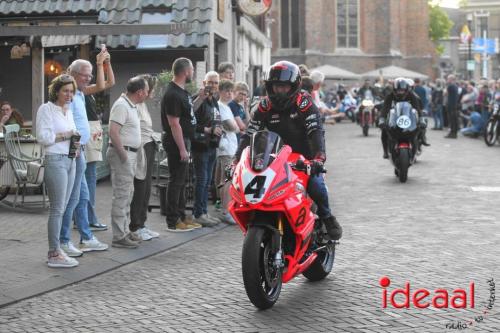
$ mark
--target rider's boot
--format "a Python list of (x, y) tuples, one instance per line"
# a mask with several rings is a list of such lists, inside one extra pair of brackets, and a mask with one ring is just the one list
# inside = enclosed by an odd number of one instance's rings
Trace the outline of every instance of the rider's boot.
[(323, 222), (327, 231), (329, 237), (333, 240), (339, 240), (342, 236), (342, 228), (336, 219), (335, 216), (330, 216), (330, 217), (322, 219)]
[(421, 143), (425, 146), (429, 146), (431, 145), (427, 142), (425, 130), (421, 135)]

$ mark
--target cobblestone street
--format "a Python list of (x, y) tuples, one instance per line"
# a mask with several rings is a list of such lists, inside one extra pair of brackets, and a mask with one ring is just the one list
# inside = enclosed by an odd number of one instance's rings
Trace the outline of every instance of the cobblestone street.
[[(134, 262), (93, 278), (0, 309), (0, 332), (288, 332), (455, 332), (449, 325), (466, 325), (469, 332), (498, 332), (500, 325), (500, 304), (495, 303), (490, 311), (485, 309), (491, 296), (489, 280), (500, 281), (500, 204), (500, 146), (487, 147), (482, 140), (460, 137), (456, 140), (446, 140), (442, 131), (427, 131), (431, 147), (425, 147), (417, 163), (410, 168), (407, 183), (399, 183), (388, 160), (383, 160), (379, 129), (372, 128), (369, 137), (363, 137), (359, 127), (349, 122), (327, 127), (327, 181), (336, 216), (344, 228), (344, 235), (338, 247), (333, 271), (324, 281), (312, 283), (300, 276), (283, 286), (280, 298), (273, 308), (259, 312), (246, 297), (241, 274), (241, 252), (243, 237), (238, 227), (230, 226), (149, 258)], [(382, 308), (382, 290), (378, 280), (385, 275), (392, 281), (388, 293), (410, 281), (411, 293), (420, 288), (427, 288), (433, 296), (435, 289), (446, 289), (450, 294), (459, 287), (469, 292), (469, 282), (475, 282), (475, 307), (464, 309), (417, 308), (410, 302), (410, 309)], [(2, 256), (1, 261), (9, 261), (12, 266), (22, 266), (24, 262)], [(397, 299), (400, 304), (404, 299), (398, 295)]]

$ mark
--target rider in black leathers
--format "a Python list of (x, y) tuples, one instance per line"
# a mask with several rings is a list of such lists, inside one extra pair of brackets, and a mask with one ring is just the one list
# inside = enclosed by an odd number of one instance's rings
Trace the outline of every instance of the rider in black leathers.
[(387, 159), (389, 157), (388, 152), (388, 136), (386, 128), (386, 119), (389, 112), (395, 103), (400, 102), (409, 102), (412, 106), (417, 111), (419, 118), (418, 126), (420, 130), (418, 135), (423, 145), (428, 146), (425, 135), (425, 130), (427, 125), (422, 115), (422, 103), (419, 97), (414, 93), (408, 80), (404, 78), (398, 78), (394, 80), (394, 86), (392, 92), (387, 95), (384, 101), (384, 104), (382, 108), (378, 124), (382, 131), (381, 135), (381, 139), (384, 153), (383, 158)]
[(311, 97), (307, 92), (301, 91), (301, 79), (299, 67), (291, 62), (280, 61), (270, 67), (265, 82), (267, 97), (260, 102), (258, 109), (254, 113), (245, 134), (241, 138), (233, 165), (240, 159), (243, 149), (249, 145), (252, 134), (266, 128), (270, 131), (276, 132), (282, 138), (284, 143), (290, 146), (293, 152), (299, 153), (311, 161), (314, 175), (310, 177), (307, 191), (318, 207), (317, 214), (324, 224), (330, 238), (334, 240), (340, 239), (342, 235), (342, 229), (340, 225), (332, 214), (329, 206), (328, 193), (323, 178), (318, 172), (323, 169), (323, 164), (326, 159), (324, 133), (320, 114)]

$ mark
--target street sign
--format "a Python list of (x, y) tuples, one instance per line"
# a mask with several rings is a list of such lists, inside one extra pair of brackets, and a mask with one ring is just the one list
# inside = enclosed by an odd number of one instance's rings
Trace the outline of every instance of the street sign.
[(472, 48), (474, 52), (484, 53), (485, 52), (488, 54), (497, 54), (495, 39), (475, 38), (474, 39)]
[(475, 69), (475, 60), (468, 60), (467, 63), (467, 70), (470, 71), (474, 71)]

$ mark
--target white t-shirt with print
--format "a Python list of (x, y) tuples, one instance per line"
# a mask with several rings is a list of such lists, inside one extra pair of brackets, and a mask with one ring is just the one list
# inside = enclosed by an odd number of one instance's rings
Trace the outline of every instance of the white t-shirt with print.
[[(224, 128), (224, 133), (221, 138), (219, 145), (217, 149), (217, 156), (235, 156), (238, 146), (238, 142), (237, 137), (235, 132), (231, 132)], [(232, 119), (234, 120), (234, 116), (229, 106), (219, 101), (219, 107), (221, 119), (222, 122)]]

